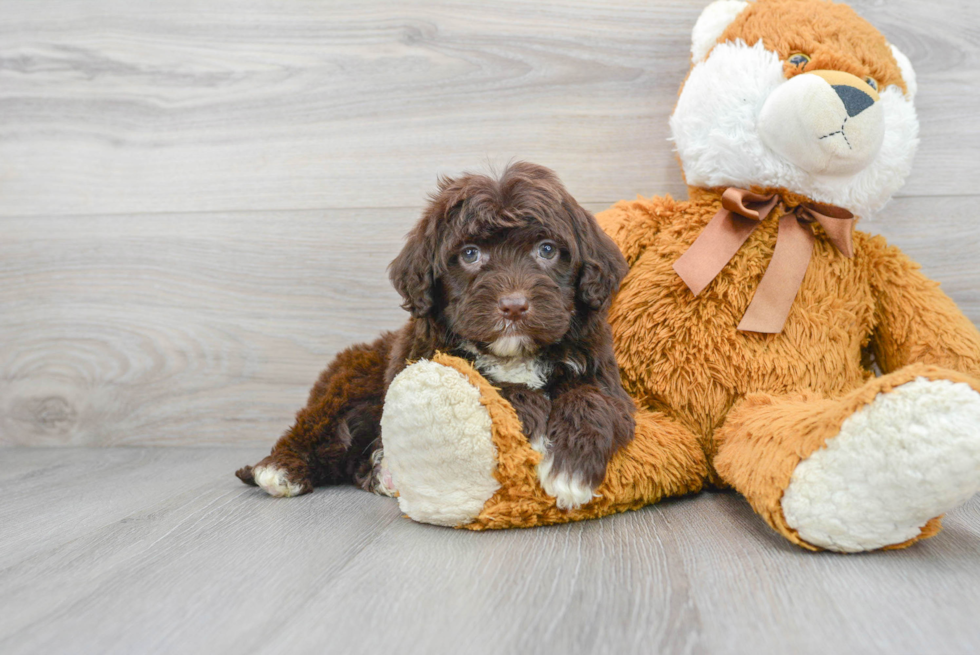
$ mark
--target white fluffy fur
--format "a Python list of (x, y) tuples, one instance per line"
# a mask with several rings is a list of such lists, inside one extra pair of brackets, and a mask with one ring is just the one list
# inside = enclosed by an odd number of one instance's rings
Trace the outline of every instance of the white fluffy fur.
[(492, 381), (497, 382), (522, 384), (534, 389), (540, 389), (544, 387), (552, 368), (547, 362), (533, 357), (496, 357), (492, 355), (479, 354), (475, 358), (475, 365), (478, 370)]
[(893, 55), (898, 63), (903, 79), (906, 83), (907, 89), (906, 97), (909, 101), (913, 101), (917, 92), (917, 78), (913, 67), (910, 61), (905, 54), (900, 51), (895, 45), (889, 44)]
[(489, 345), (489, 349), (496, 355), (500, 357), (515, 357), (523, 354), (533, 349), (533, 344), (529, 338), (523, 335), (507, 335), (497, 339)]
[(839, 434), (797, 466), (781, 502), (787, 524), (796, 530), (806, 542), (831, 550), (847, 552), (865, 551), (903, 542), (916, 536), (927, 521), (965, 502), (980, 489), (980, 395), (966, 384), (920, 378), (879, 396), (845, 421)]
[(728, 26), (733, 22), (740, 12), (747, 7), (749, 3), (739, 0), (717, 0), (707, 6), (700, 15), (692, 31), (692, 42), (691, 46), (692, 62), (702, 61)]
[(285, 470), (274, 466), (257, 466), (252, 470), (254, 480), (256, 484), (270, 495), (276, 497), (291, 497), (299, 495), (302, 487), (289, 481)]
[(718, 44), (707, 59), (695, 65), (683, 89), (669, 123), (687, 182), (692, 185), (708, 187), (757, 185), (788, 188), (819, 201), (841, 206), (860, 216), (869, 216), (879, 210), (902, 185), (910, 170), (917, 143), (918, 123), (913, 105), (895, 85), (879, 91), (885, 126), (883, 142), (877, 155), (867, 167), (855, 174), (834, 176), (811, 174), (776, 154), (762, 142), (758, 128), (758, 117), (769, 95), (787, 81), (778, 56), (765, 48), (762, 41), (751, 47), (737, 41)]
[(475, 518), (500, 486), (493, 474), (497, 464), (497, 452), (492, 440), (490, 415), (480, 401), (480, 392), (457, 370), (423, 359), (408, 367), (393, 380), (386, 395), (381, 423), (386, 463), (399, 494), (399, 505), (402, 511), (416, 521), (451, 526), (464, 524)]

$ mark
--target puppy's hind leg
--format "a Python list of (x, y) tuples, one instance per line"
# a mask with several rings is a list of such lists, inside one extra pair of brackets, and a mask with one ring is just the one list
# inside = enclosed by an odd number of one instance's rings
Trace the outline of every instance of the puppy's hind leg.
[(340, 353), (322, 374), (311, 391), (307, 406), (298, 413), (294, 425), (276, 442), (271, 454), (252, 467), (244, 467), (235, 473), (244, 483), (257, 485), (272, 496), (289, 497), (308, 493), (316, 486), (354, 482), (359, 462), (369, 458), (378, 445), (380, 410), (383, 400), (385, 372), (392, 335), (386, 334), (373, 343), (354, 346)]

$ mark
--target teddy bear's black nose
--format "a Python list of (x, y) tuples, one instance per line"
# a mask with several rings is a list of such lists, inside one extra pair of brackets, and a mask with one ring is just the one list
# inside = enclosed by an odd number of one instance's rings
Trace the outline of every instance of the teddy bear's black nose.
[(833, 88), (844, 104), (848, 117), (854, 117), (875, 103), (874, 99), (869, 95), (860, 89), (847, 85), (833, 85)]

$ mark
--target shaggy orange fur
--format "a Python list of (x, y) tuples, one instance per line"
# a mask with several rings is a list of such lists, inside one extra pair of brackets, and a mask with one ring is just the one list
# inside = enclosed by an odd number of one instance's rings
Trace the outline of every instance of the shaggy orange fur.
[[(879, 88), (895, 84), (907, 92), (907, 87), (895, 58), (882, 35), (847, 5), (818, 1), (819, 9), (815, 10), (813, 0), (767, 0), (750, 4), (724, 31), (718, 42), (740, 39), (750, 46), (762, 39), (767, 49), (778, 53), (785, 63), (784, 72), (788, 78), (807, 70), (831, 70), (848, 72), (862, 80), (869, 75), (879, 82)], [(803, 67), (795, 66), (787, 61), (792, 54), (806, 54), (811, 60)]]
[[(541, 457), (527, 445), (513, 410), (481, 376), (462, 360), (441, 356), (435, 360), (458, 369), (478, 387), (492, 417), (499, 462), (496, 477), (502, 486), (468, 529), (525, 527), (598, 517), (699, 490), (704, 481), (736, 488), (774, 529), (794, 543), (816, 551), (786, 525), (779, 502), (797, 464), (838, 433), (845, 419), (877, 395), (920, 376), (968, 383), (980, 392), (980, 334), (935, 283), (926, 279), (909, 259), (879, 238), (855, 232), (855, 257), (846, 259), (819, 231), (811, 263), (783, 333), (775, 335), (740, 332), (735, 328), (771, 255), (776, 236), (775, 219), (760, 226), (697, 304), (670, 265), (690, 245), (720, 206), (720, 191), (690, 188), (691, 201), (676, 201), (668, 197), (622, 202), (596, 217), (624, 252), (632, 268), (610, 312), (624, 384), (639, 404), (635, 441), (614, 456), (596, 501), (576, 511), (561, 512), (539, 486), (533, 469)], [(864, 365), (868, 351), (888, 375), (876, 378)], [(921, 529), (920, 539), (939, 532), (938, 516)]]
[(532, 449), (524, 436), (517, 416), (510, 404), (465, 360), (439, 353), (432, 361), (455, 368), (481, 391), (481, 402), (487, 409), (492, 421), (492, 438), (498, 452), (498, 464), (494, 474), (501, 487), (487, 502), (477, 518), (462, 527), (474, 530), (493, 528), (528, 527), (594, 518), (641, 507), (669, 496), (680, 495), (700, 490), (707, 469), (702, 451), (689, 432), (663, 414), (654, 412), (637, 412), (637, 430), (634, 440), (618, 452), (608, 467), (605, 480), (596, 492), (600, 496), (585, 507), (568, 512), (558, 509), (553, 498), (546, 495), (538, 483), (535, 467), (542, 456)]

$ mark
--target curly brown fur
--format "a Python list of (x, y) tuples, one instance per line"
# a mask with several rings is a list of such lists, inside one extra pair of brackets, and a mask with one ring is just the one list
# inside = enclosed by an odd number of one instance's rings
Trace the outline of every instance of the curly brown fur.
[[(388, 272), (412, 317), (398, 333), (386, 333), (370, 345), (354, 346), (341, 353), (321, 376), (294, 425), (256, 467), (272, 465), (283, 471), (296, 492), (304, 493), (319, 485), (352, 482), (368, 490), (375, 487), (374, 452), (381, 447), (379, 420), (385, 391), (393, 378), (411, 361), (428, 358), (441, 351), (467, 358), (502, 391), (518, 412), (527, 437), (547, 443), (554, 470), (573, 474), (595, 488), (603, 479), (608, 459), (633, 438), (633, 404), (621, 385), (606, 316), (611, 297), (628, 270), (623, 256), (590, 215), (571, 197), (551, 170), (525, 162), (510, 165), (498, 179), (478, 174), (443, 180)], [(254, 483), (253, 467), (245, 467), (236, 474), (246, 483)]]

